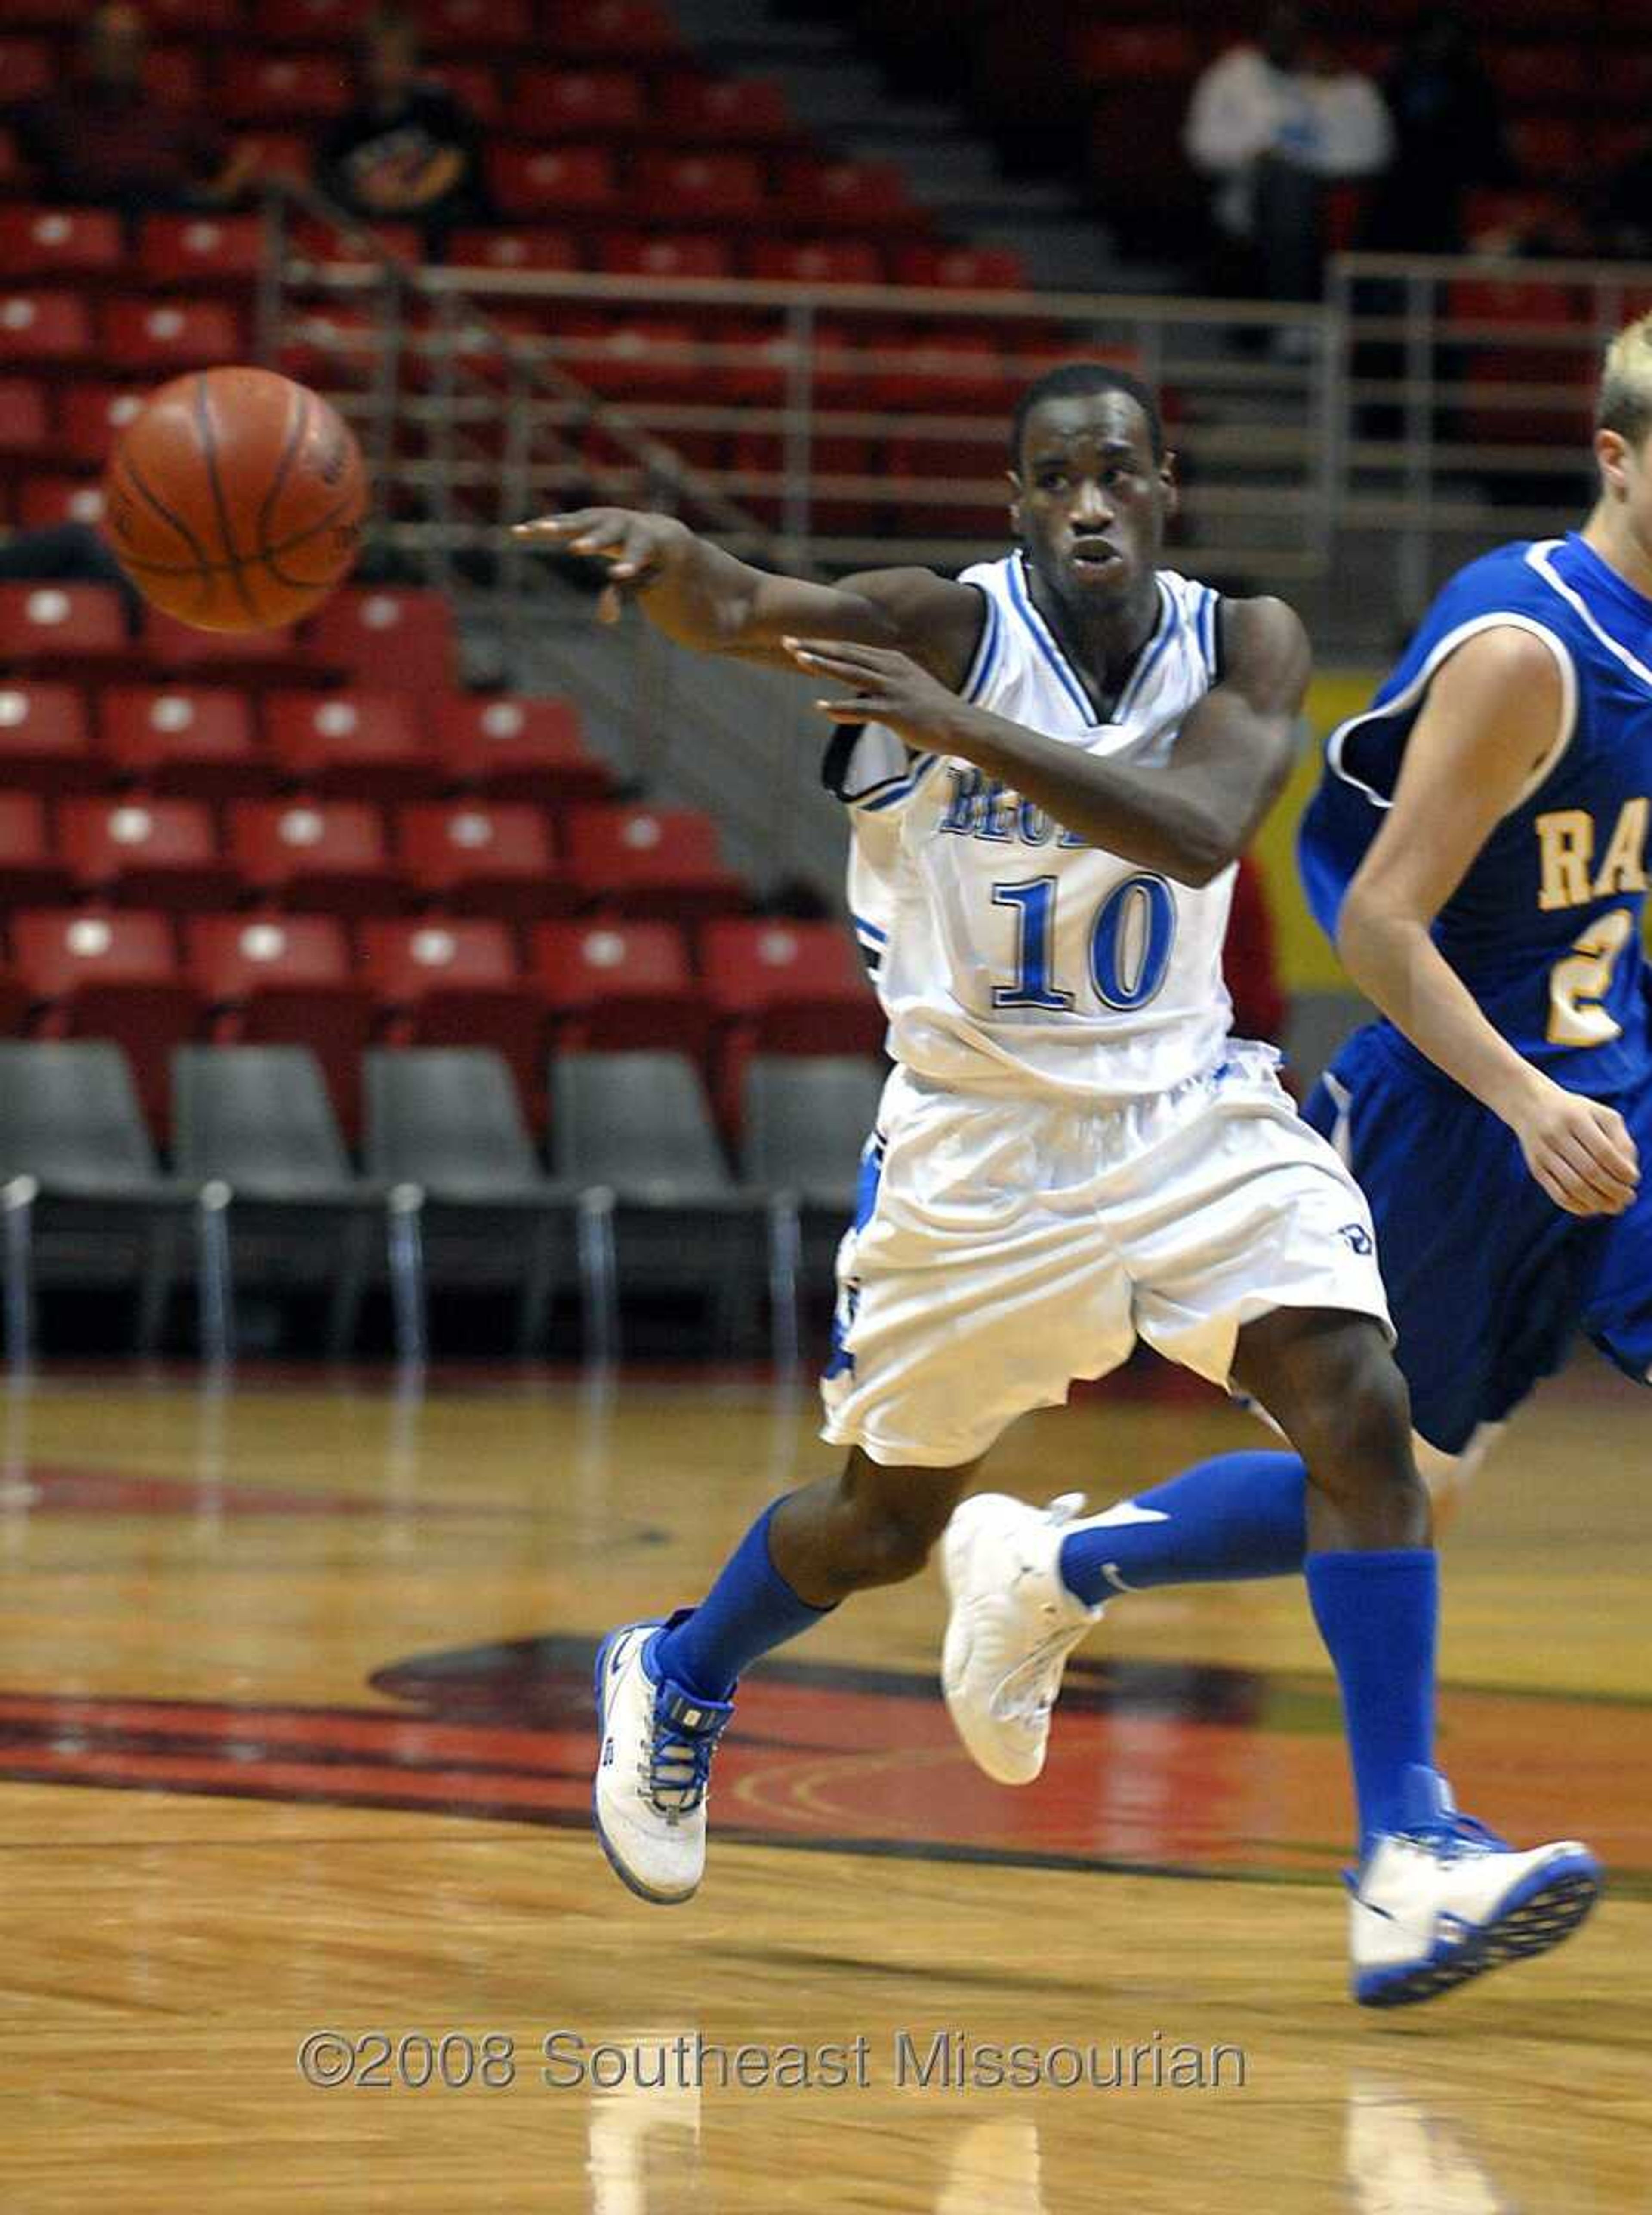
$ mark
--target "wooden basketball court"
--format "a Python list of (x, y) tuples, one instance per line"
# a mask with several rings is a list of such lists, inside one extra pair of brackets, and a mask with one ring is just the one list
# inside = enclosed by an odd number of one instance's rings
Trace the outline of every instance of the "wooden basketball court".
[[(1581, 1832), (1609, 1863), (1609, 1897), (1567, 1948), (1423, 2009), (1373, 2016), (1346, 2000), (1342, 1866), (1350, 1816), (1333, 1688), (1299, 1586), (1284, 1584), (1146, 1596), (1115, 1606), (1070, 1674), (1046, 1777), (1023, 1794), (992, 1787), (955, 1748), (933, 1683), (942, 1615), (937, 1580), (861, 1600), (752, 1676), (718, 1770), (707, 1885), (685, 1909), (646, 1908), (611, 1876), (586, 1826), (593, 1641), (612, 1622), (694, 1598), (765, 1498), (825, 1465), (812, 1393), (746, 1378), (439, 1381), (427, 1396), (302, 1377), (244, 1380), (233, 1393), (126, 1374), (20, 1385), (7, 1405), (0, 1486), (0, 1832), (8, 1911), (0, 1984), (3, 2204), (9, 2211), (304, 2208), (733, 2215), (821, 2207), (896, 2215), (1235, 2215), (1235, 2211), (1619, 2215), (1652, 2205), (1652, 1637), (1645, 1591), (1648, 1421), (1630, 1386), (1594, 1365), (1545, 1392), (1514, 1429), (1447, 1545), (1442, 1752), (1465, 1804), (1523, 1841)], [(1023, 1423), (998, 1453), (994, 1479), (1035, 1497), (1083, 1485), (1097, 1505), (1255, 1432), (1209, 1396), (1133, 1388)]]

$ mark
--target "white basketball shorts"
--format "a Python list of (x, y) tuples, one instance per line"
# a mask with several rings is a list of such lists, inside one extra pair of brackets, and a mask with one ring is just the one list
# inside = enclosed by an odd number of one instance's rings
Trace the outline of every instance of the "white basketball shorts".
[(1139, 1337), (1170, 1359), (1225, 1388), (1242, 1325), (1281, 1306), (1349, 1311), (1375, 1317), (1393, 1338), (1366, 1203), (1346, 1166), (1299, 1115), (1278, 1079), (1273, 1048), (1235, 1042), (1218, 1070), (1139, 1102), (1096, 1111), (1038, 1096), (1006, 1100), (943, 1090), (898, 1068), (889, 1081), (863, 1163), (858, 1219), (839, 1247), (835, 1347), (822, 1383), (827, 1442), (859, 1447), (880, 1464), (949, 1467), (978, 1458), (1019, 1414), (1066, 1401), (1072, 1381), (1102, 1377), (1127, 1359)]

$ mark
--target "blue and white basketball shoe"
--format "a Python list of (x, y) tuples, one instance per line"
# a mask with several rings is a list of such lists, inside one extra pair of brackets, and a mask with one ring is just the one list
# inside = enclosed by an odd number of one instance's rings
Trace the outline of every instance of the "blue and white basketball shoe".
[(1586, 1845), (1566, 1840), (1519, 1852), (1472, 1819), (1458, 1814), (1444, 1778), (1430, 1768), (1414, 1766), (1409, 1772), (1404, 1828), (1378, 1838), (1360, 1870), (1349, 1876), (1353, 1996), (1363, 2005), (1391, 2006), (1426, 2001), (1502, 1964), (1544, 1953), (1569, 1936), (1588, 1914), (1602, 1888), (1602, 1870)]
[(593, 1793), (593, 1821), (599, 1842), (614, 1871), (633, 1893), (654, 1904), (679, 1904), (691, 1898), (700, 1883), (705, 1860), (709, 1779), (713, 1754), (733, 1712), (731, 1703), (709, 1703), (651, 1673), (652, 1647), (660, 1634), (685, 1618), (685, 1610), (668, 1619), (634, 1622), (611, 1632), (599, 1650), (594, 1671), (599, 1749)]

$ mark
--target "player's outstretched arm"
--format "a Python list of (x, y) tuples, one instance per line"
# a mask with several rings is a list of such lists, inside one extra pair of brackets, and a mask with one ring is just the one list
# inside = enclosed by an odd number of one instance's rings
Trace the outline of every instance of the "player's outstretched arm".
[(1483, 631), (1457, 649), (1437, 675), (1409, 740), (1391, 808), (1342, 904), (1337, 948), (1352, 978), (1420, 1050), (1515, 1132), (1532, 1175), (1557, 1206), (1575, 1215), (1621, 1212), (1633, 1197), (1639, 1171), (1634, 1141), (1617, 1113), (1563, 1089), (1525, 1059), (1495, 1028), (1433, 942), (1430, 928), (1497, 824), (1518, 801), (1556, 745), (1564, 705), (1558, 666), (1547, 647), (1531, 633), (1508, 627)]
[(1066, 829), (1100, 848), (1192, 887), (1206, 885), (1244, 852), (1287, 778), (1311, 662), (1306, 638), (1298, 617), (1280, 602), (1263, 598), (1230, 605), (1223, 638), (1227, 675), (1187, 717), (1167, 766), (1143, 769), (1101, 758), (957, 700), (900, 653), (814, 636), (792, 641), (800, 666), (848, 688), (851, 695), (819, 703), (837, 721), (875, 721), (896, 731), (912, 746), (969, 760), (1013, 788)]
[(633, 597), (652, 623), (685, 647), (793, 667), (783, 641), (787, 635), (803, 631), (901, 648), (949, 687), (964, 681), (985, 618), (985, 602), (977, 591), (918, 568), (869, 572), (831, 586), (771, 574), (744, 562), (698, 536), (675, 517), (612, 507), (584, 509), (518, 525), (513, 535), (532, 546), (586, 556), (607, 564), (610, 586), (602, 612), (611, 621), (618, 612), (621, 596)]

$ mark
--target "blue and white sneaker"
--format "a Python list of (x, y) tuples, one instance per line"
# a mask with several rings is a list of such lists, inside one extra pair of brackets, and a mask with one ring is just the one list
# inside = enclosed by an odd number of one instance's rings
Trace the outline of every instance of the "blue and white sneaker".
[(1359, 1873), (1349, 1874), (1353, 1997), (1364, 2006), (1389, 2006), (1425, 2002), (1494, 1967), (1547, 1951), (1571, 1934), (1588, 1914), (1602, 1888), (1602, 1868), (1584, 1844), (1569, 1840), (1519, 1852), (1472, 1819), (1458, 1814), (1444, 1778), (1430, 1768), (1413, 1766), (1408, 1773), (1404, 1828), (1378, 1838)]
[(712, 1755), (733, 1712), (731, 1703), (708, 1703), (650, 1673), (654, 1641), (691, 1612), (683, 1610), (668, 1619), (634, 1622), (611, 1633), (599, 1649), (594, 1670), (599, 1752), (593, 1792), (593, 1816), (599, 1840), (617, 1875), (636, 1895), (655, 1904), (677, 1904), (691, 1899), (701, 1881), (705, 1859), (709, 1778)]

